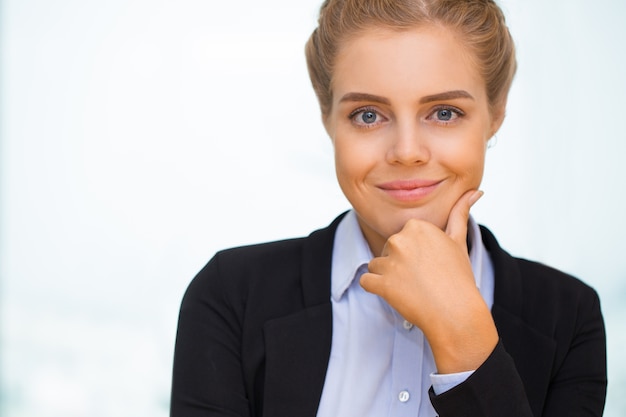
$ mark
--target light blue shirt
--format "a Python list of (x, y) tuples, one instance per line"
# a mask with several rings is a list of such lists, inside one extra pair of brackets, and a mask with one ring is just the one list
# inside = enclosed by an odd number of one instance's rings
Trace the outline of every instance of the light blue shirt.
[[(436, 417), (428, 396), (428, 389), (432, 384), (435, 393), (440, 394), (464, 381), (473, 371), (454, 374), (437, 374), (432, 352), (421, 330), (404, 319), (379, 296), (366, 292), (359, 284), (360, 276), (367, 271), (367, 265), (373, 256), (359, 226), (354, 211), (350, 211), (342, 220), (337, 229), (334, 242), (331, 278), (331, 297), (333, 320), (333, 329), (331, 354), (317, 417), (405, 417)], [(479, 228), (475, 221), (470, 217), (468, 233), (471, 244), (470, 259), (477, 287), (491, 310), (494, 290), (493, 266), (482, 241)]]

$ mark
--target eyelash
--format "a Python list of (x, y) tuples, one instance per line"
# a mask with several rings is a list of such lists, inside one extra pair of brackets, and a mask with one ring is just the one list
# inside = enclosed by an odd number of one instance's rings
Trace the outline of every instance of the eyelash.
[(379, 123), (378, 119), (375, 123), (369, 124), (361, 124), (357, 123), (355, 118), (360, 114), (366, 112), (370, 112), (374, 113), (378, 117), (382, 117), (380, 118), (386, 119), (376, 108), (368, 106), (364, 106), (356, 109), (350, 113), (348, 117), (350, 121), (358, 127), (368, 129), (377, 126)]
[[(451, 111), (451, 112), (456, 115), (456, 118), (461, 118), (465, 116), (465, 114), (463, 111), (456, 107), (448, 105), (439, 105), (434, 108), (429, 114), (427, 118), (428, 119), (435, 116), (438, 111), (445, 110)], [(455, 122), (455, 119), (449, 121), (445, 121), (439, 120), (434, 119), (434, 122), (441, 125), (448, 125)]]
[[(465, 112), (456, 107), (448, 105), (438, 105), (430, 111), (426, 119), (429, 120), (435, 116), (438, 111), (447, 110), (451, 112), (456, 116), (454, 119), (447, 121), (432, 119), (437, 124), (444, 126), (454, 123), (457, 118), (461, 118), (465, 116)], [(369, 106), (365, 106), (356, 109), (349, 114), (348, 118), (358, 127), (368, 129), (377, 126), (379, 123), (378, 119), (375, 123), (369, 124), (365, 124), (357, 123), (355, 118), (359, 115), (365, 112), (371, 112), (384, 119), (386, 119), (376, 108)]]

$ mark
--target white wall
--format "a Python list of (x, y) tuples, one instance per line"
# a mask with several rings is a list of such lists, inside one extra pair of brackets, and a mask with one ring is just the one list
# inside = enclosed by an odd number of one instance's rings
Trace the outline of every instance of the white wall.
[[(302, 47), (314, 25), (320, 0), (214, 2), (203, 0), (57, 0), (3, 0), (0, 11), (1, 68), (0, 137), (0, 317), (2, 328), (0, 414), (14, 417), (133, 416), (167, 416), (171, 363), (178, 306), (187, 283), (218, 248), (306, 234), (348, 207), (335, 183), (330, 145), (319, 122), (319, 112), (306, 73)], [(540, 260), (577, 275), (600, 291), (609, 333), (610, 391), (606, 417), (626, 415), (626, 362), (621, 357), (626, 345), (626, 256), (622, 255), (626, 230), (625, 166), (626, 136), (620, 105), (626, 95), (625, 4), (619, 0), (575, 1), (509, 0), (502, 2), (518, 45), (520, 67), (510, 98), (508, 115), (495, 147), (489, 151), (484, 197), (473, 211), (512, 253)]]

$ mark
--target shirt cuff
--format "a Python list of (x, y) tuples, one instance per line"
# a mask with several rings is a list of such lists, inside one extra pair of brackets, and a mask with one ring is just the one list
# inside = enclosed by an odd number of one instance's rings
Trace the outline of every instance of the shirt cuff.
[(430, 377), (433, 388), (434, 394), (439, 395), (449, 390), (462, 383), (474, 373), (474, 371), (466, 371), (464, 372), (445, 374), (438, 374), (434, 373), (430, 374)]

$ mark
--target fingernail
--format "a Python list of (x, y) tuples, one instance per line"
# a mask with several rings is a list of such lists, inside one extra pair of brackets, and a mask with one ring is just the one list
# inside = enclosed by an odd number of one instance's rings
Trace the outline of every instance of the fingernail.
[(474, 205), (484, 194), (484, 192), (480, 190), (475, 191), (470, 198), (469, 203), (470, 203), (470, 207)]

